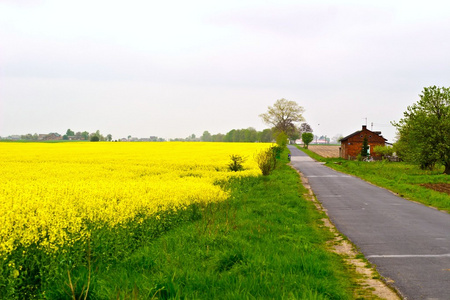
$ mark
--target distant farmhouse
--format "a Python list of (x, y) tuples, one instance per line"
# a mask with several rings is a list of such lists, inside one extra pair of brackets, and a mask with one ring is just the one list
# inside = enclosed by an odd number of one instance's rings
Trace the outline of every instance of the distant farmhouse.
[(39, 134), (38, 139), (39, 141), (52, 140), (62, 140), (63, 136), (57, 133), (50, 133), (48, 134)]
[(370, 156), (375, 159), (381, 159), (381, 156), (377, 156), (373, 151), (375, 146), (385, 146), (387, 140), (383, 137), (379, 131), (371, 131), (367, 129), (367, 126), (363, 125), (361, 130), (355, 132), (341, 139), (340, 157), (346, 159), (355, 159), (361, 153), (364, 139), (366, 136), (368, 141)]

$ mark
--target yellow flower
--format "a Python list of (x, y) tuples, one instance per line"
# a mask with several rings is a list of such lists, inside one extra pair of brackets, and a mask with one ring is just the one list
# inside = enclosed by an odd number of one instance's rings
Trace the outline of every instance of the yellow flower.
[(153, 215), (162, 210), (170, 208), (183, 209), (193, 203), (205, 203), (226, 200), (230, 194), (218, 184), (235, 177), (258, 176), (262, 173), (253, 159), (247, 159), (242, 172), (230, 172), (227, 167), (230, 161), (230, 155), (235, 154), (250, 158), (262, 149), (266, 149), (271, 144), (251, 143), (185, 143), (168, 142), (161, 143), (0, 143), (0, 173), (2, 177), (0, 186), (0, 255), (10, 253), (19, 245), (26, 246), (36, 243), (41, 247), (51, 252), (89, 237), (90, 233), (85, 225), (87, 220), (92, 224), (107, 224), (111, 226), (120, 226), (130, 221), (142, 222), (144, 217)]

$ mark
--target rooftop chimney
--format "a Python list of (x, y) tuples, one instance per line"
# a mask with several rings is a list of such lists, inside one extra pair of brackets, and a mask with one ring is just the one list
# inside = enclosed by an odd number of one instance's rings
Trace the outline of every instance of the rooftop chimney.
[(367, 126), (366, 125), (362, 125), (362, 130), (366, 130), (367, 128)]

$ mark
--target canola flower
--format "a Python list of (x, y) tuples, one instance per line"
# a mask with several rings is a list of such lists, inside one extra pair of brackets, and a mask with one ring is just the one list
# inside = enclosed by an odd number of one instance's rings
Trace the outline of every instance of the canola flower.
[[(230, 195), (216, 183), (240, 176), (258, 176), (262, 173), (253, 159), (254, 153), (272, 146), (269, 144), (229, 143), (185, 143), (181, 142), (159, 143), (79, 143), (0, 143), (0, 176), (0, 255), (8, 254), (20, 246), (37, 245), (50, 253), (90, 235), (85, 226), (87, 222), (107, 224), (111, 226), (119, 226), (142, 215), (151, 216), (161, 210), (171, 208), (182, 209), (190, 204), (225, 200)], [(227, 167), (233, 153), (248, 158), (244, 164), (245, 170), (240, 172), (230, 172)]]

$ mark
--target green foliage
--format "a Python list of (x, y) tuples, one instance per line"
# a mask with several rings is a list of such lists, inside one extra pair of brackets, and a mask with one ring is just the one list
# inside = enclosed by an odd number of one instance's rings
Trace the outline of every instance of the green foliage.
[(208, 142), (212, 141), (212, 136), (208, 131), (204, 131), (203, 134), (200, 139), (202, 140), (200, 141)]
[(264, 129), (263, 131), (259, 132), (258, 133), (258, 141), (261, 142), (265, 143), (269, 143), (273, 141), (273, 133), (272, 129)]
[(66, 135), (69, 136), (75, 136), (74, 130), (73, 132), (71, 129), (69, 129), (66, 131)]
[(302, 135), (302, 139), (306, 149), (307, 147), (308, 149), (308, 145), (313, 141), (314, 137), (314, 135), (310, 132), (304, 132)]
[(276, 139), (277, 145), (282, 148), (285, 148), (287, 146), (288, 140), (288, 135), (284, 132), (282, 131), (277, 134)]
[(239, 155), (230, 155), (231, 161), (228, 165), (229, 170), (235, 172), (240, 171), (244, 169), (243, 164), (245, 162), (245, 158)]
[[(202, 136), (200, 138), (201, 141), (208, 142), (256, 142), (269, 143), (273, 142), (273, 131), (270, 129), (265, 129), (262, 131), (258, 131), (251, 127), (244, 129), (233, 129), (225, 134), (217, 133), (219, 134), (211, 134), (207, 131), (204, 131)], [(186, 139), (173, 139), (173, 141), (184, 141), (192, 138), (190, 137)]]
[(370, 156), (369, 149), (368, 140), (367, 136), (364, 136), (363, 142), (361, 150), (361, 156), (364, 157)]
[(395, 151), (393, 147), (389, 146), (385, 146), (377, 145), (376, 147), (375, 145), (373, 152), (383, 157), (388, 157), (393, 155)]
[(266, 176), (271, 174), (273, 170), (275, 170), (277, 163), (277, 158), (276, 160), (277, 153), (281, 152), (281, 148), (279, 147), (271, 147), (271, 148), (264, 150), (260, 151), (257, 155), (256, 153), (255, 159), (263, 175)]
[(100, 132), (98, 129), (95, 133), (91, 133), (89, 136), (89, 140), (92, 141), (105, 141), (106, 139)]
[(401, 150), (398, 154), (404, 160), (409, 162), (418, 164), (422, 169), (433, 169), (436, 164), (440, 163), (445, 166), (444, 173), (450, 174), (450, 88), (432, 86), (424, 89), (418, 102), (408, 107), (402, 119), (398, 122), (393, 122), (393, 125), (397, 127), (399, 134), (399, 138), (397, 147)]
[(223, 137), (223, 141), (226, 142), (257, 142), (258, 140), (258, 133), (256, 129), (249, 127), (251, 128), (243, 129), (234, 129), (230, 131)]
[(298, 140), (301, 136), (300, 135), (300, 131), (298, 130), (294, 130), (296, 131), (291, 132), (289, 136), (289, 140), (292, 141)]
[(85, 131), (81, 133), (82, 140), (83, 139), (87, 141), (89, 140), (89, 132)]
[(98, 142), (100, 140), (99, 136), (95, 135), (94, 135), (90, 137), (90, 141), (93, 142)]

